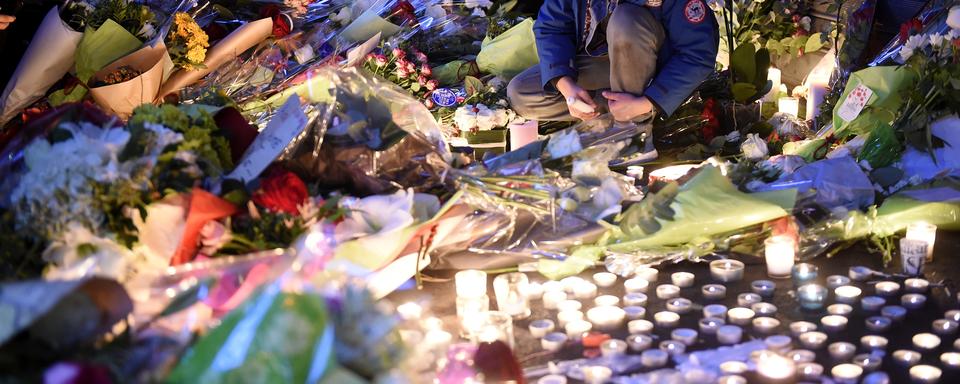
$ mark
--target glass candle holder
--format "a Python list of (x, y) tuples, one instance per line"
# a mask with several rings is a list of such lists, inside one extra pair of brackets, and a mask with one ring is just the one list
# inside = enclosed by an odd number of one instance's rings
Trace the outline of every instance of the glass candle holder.
[(516, 272), (498, 275), (494, 280), (494, 289), (497, 302), (498, 310), (511, 316), (515, 319), (523, 319), (530, 316), (531, 311), (525, 291), (527, 291), (528, 279), (525, 273)]
[(942, 371), (938, 368), (930, 365), (917, 365), (910, 368), (909, 372), (911, 379), (914, 383), (929, 384), (935, 383), (939, 381), (942, 375)]
[(837, 315), (828, 315), (821, 318), (821, 324), (824, 329), (830, 332), (839, 332), (845, 330), (848, 323), (848, 319), (846, 317)]
[[(485, 296), (473, 297), (456, 297), (456, 306), (457, 316), (463, 326), (467, 320), (485, 312), (489, 311), (489, 297)], [(464, 331), (466, 331), (466, 327), (464, 327)]]
[(708, 300), (723, 300), (726, 296), (726, 287), (722, 285), (718, 284), (709, 284), (702, 286), (701, 290), (704, 298)]
[(798, 321), (790, 324), (789, 328), (790, 328), (791, 333), (794, 337), (798, 337), (802, 334), (808, 332), (817, 331), (817, 325), (811, 322), (802, 321)]
[(679, 297), (680, 292), (680, 288), (678, 286), (670, 284), (659, 285), (656, 289), (656, 294), (659, 299), (665, 300), (674, 298)]
[(901, 262), (903, 273), (912, 276), (922, 275), (924, 267), (927, 263), (927, 257), (929, 245), (926, 241), (917, 239), (902, 238), (899, 243), (899, 247), (901, 258)]
[(639, 319), (641, 320), (633, 320), (628, 323), (628, 332), (631, 334), (648, 334), (652, 332), (654, 328), (654, 324), (647, 320)]
[(902, 321), (905, 317), (907, 313), (906, 308), (899, 306), (886, 306), (881, 309), (881, 316), (889, 318), (896, 322)]
[(784, 279), (790, 277), (794, 263), (796, 245), (792, 237), (779, 235), (777, 236), (772, 236), (765, 240), (765, 259), (769, 278)]
[(648, 280), (637, 278), (632, 278), (624, 281), (624, 288), (627, 293), (642, 293), (647, 292), (648, 288), (650, 284)]
[(529, 322), (529, 329), (531, 336), (538, 339), (542, 338), (555, 329), (555, 323), (548, 319), (540, 319)]
[(456, 273), (455, 278), (456, 292), (458, 297), (470, 298), (474, 298), (487, 295), (487, 275), (485, 272), (478, 270), (464, 270)]
[(622, 308), (626, 315), (627, 320), (636, 320), (645, 318), (646, 312), (646, 308), (639, 306), (627, 306)]
[(646, 267), (640, 267), (635, 272), (635, 278), (639, 278), (647, 281), (653, 283), (657, 281), (659, 272), (656, 268)]
[(792, 116), (792, 117), (797, 118), (799, 109), (799, 99), (795, 97), (782, 97), (778, 99), (778, 109), (780, 113)]
[(792, 277), (795, 285), (800, 286), (813, 281), (817, 278), (819, 268), (813, 264), (807, 263), (801, 263), (793, 266), (792, 271)]
[(861, 299), (861, 308), (865, 311), (870, 312), (874, 312), (879, 310), (885, 305), (886, 301), (884, 298), (877, 296), (866, 296)]
[(861, 337), (860, 342), (862, 347), (869, 350), (880, 351), (885, 350), (888, 344), (888, 339), (882, 336), (874, 335), (868, 335)]
[(901, 296), (901, 305), (906, 308), (911, 309), (918, 309), (922, 308), (925, 304), (927, 299), (925, 295), (921, 294), (914, 294), (912, 293)]
[(930, 285), (929, 281), (921, 278), (911, 278), (905, 280), (904, 284), (906, 292), (911, 293), (924, 293), (928, 290)]
[(751, 288), (752, 292), (761, 296), (762, 297), (772, 297), (776, 288), (776, 284), (772, 281), (766, 280), (758, 280), (751, 283)]
[(628, 306), (646, 306), (648, 302), (648, 296), (643, 293), (627, 293), (623, 298), (624, 304)]
[(778, 309), (775, 305), (769, 303), (763, 302), (753, 304), (750, 308), (754, 311), (756, 316), (761, 317), (771, 317), (777, 313)]
[(769, 334), (773, 333), (780, 324), (780, 321), (774, 318), (768, 317), (759, 317), (753, 319), (752, 322), (753, 328), (758, 332), (765, 334)]
[(471, 336), (470, 339), (474, 342), (489, 342), (498, 340), (507, 344), (511, 349), (515, 347), (515, 343), (513, 331), (513, 319), (509, 314), (498, 311), (487, 311), (476, 316), (465, 320)]
[(725, 325), (718, 328), (717, 333), (717, 339), (720, 344), (731, 345), (739, 343), (742, 338), (743, 332), (741, 328), (735, 325)]
[(912, 338), (912, 342), (915, 348), (921, 351), (931, 351), (936, 349), (940, 346), (941, 342), (940, 337), (931, 333), (921, 333), (913, 336)]
[(792, 338), (788, 336), (782, 335), (774, 335), (766, 337), (763, 341), (768, 350), (783, 354), (787, 352), (791, 349), (792, 345)]
[(797, 298), (802, 308), (809, 310), (817, 310), (822, 309), (828, 294), (827, 288), (817, 284), (807, 284), (797, 288)]
[(680, 317), (677, 313), (668, 311), (661, 311), (654, 314), (654, 320), (657, 327), (665, 328), (668, 329), (676, 327), (679, 322)]
[(875, 332), (884, 332), (888, 330), (892, 324), (892, 320), (888, 318), (881, 316), (873, 316), (869, 317), (865, 320), (865, 324), (868, 330)]
[(795, 362), (777, 353), (769, 351), (761, 351), (756, 360), (757, 373), (766, 379), (779, 381), (780, 380), (792, 379), (796, 374), (796, 367)]
[(911, 367), (917, 364), (921, 361), (922, 357), (921, 353), (915, 351), (909, 350), (896, 350), (893, 354), (894, 361), (903, 366)]
[(718, 318), (722, 320), (726, 319), (726, 314), (729, 309), (725, 306), (720, 304), (711, 304), (703, 307), (702, 313), (704, 318)]
[(738, 295), (737, 302), (738, 306), (745, 307), (749, 307), (756, 303), (761, 302), (763, 298), (759, 294), (753, 293), (743, 293)]
[(593, 324), (594, 328), (603, 331), (609, 331), (617, 329), (622, 326), (626, 318), (626, 314), (623, 309), (615, 306), (604, 306), (593, 308), (587, 311), (586, 315), (588, 320)]
[(936, 237), (937, 226), (927, 222), (916, 222), (908, 225), (906, 231), (906, 239), (923, 241), (927, 243), (926, 261), (929, 262), (933, 260), (933, 254)]
[(822, 347), (828, 339), (827, 335), (821, 332), (814, 331), (801, 334), (798, 338), (800, 342), (805, 348), (812, 349), (818, 349)]
[(644, 334), (635, 334), (630, 336), (626, 340), (630, 349), (635, 352), (640, 352), (644, 351), (648, 349), (652, 346), (654, 340), (650, 335)]
[(742, 280), (745, 266), (744, 263), (737, 260), (732, 260), (729, 259), (725, 260), (718, 260), (712, 261), (709, 265), (712, 279), (721, 282), (734, 282)]
[(602, 295), (594, 298), (594, 306), (617, 306), (620, 302), (620, 298), (616, 296), (610, 295)]
[(848, 285), (853, 281), (848, 277), (840, 275), (831, 275), (826, 280), (827, 284), (827, 288), (831, 290), (835, 289), (841, 286)]
[(897, 295), (900, 291), (901, 286), (898, 283), (890, 281), (882, 281), (878, 282), (874, 285), (876, 294), (883, 297), (891, 297)]
[(698, 322), (698, 326), (700, 333), (707, 335), (711, 335), (716, 334), (717, 330), (722, 326), (725, 325), (725, 321), (721, 319), (717, 318), (712, 318), (708, 317), (706, 318), (701, 318)]
[(846, 286), (837, 287), (834, 291), (834, 294), (837, 302), (845, 304), (853, 304), (858, 302), (862, 292), (860, 288), (853, 286), (848, 285)]
[(609, 272), (599, 272), (594, 274), (593, 273), (593, 278), (594, 282), (597, 286), (605, 288), (613, 286), (616, 282), (618, 276)]
[(692, 287), (694, 283), (695, 279), (695, 275), (693, 273), (685, 272), (676, 272), (671, 275), (671, 280), (672, 284), (677, 286), (681, 288), (685, 288)]
[(681, 298), (675, 298), (667, 301), (666, 306), (667, 310), (680, 314), (684, 314), (689, 313), (693, 306), (693, 303), (689, 299)]

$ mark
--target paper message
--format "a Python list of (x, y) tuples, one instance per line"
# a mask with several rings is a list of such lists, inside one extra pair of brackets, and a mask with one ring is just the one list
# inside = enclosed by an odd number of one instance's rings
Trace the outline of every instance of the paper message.
[(264, 130), (259, 134), (245, 153), (236, 169), (226, 177), (246, 182), (255, 179), (271, 163), (275, 160), (286, 147), (302, 130), (309, 120), (300, 107), (300, 98), (295, 95), (290, 97), (280, 108)]
[(872, 90), (862, 84), (860, 84), (849, 94), (844, 102), (840, 107), (837, 113), (840, 118), (848, 122), (852, 121), (857, 118), (869, 101), (873, 94)]

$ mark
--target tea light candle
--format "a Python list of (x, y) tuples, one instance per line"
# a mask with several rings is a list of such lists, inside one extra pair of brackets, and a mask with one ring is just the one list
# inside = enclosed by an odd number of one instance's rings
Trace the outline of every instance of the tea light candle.
[(611, 295), (602, 295), (594, 298), (594, 304), (597, 306), (615, 306), (619, 304), (620, 300), (618, 297)]
[(615, 274), (608, 272), (600, 272), (593, 274), (593, 280), (597, 286), (605, 288), (613, 286), (616, 283), (617, 277)]
[(612, 376), (612, 369), (608, 367), (602, 366), (589, 366), (581, 368), (584, 376), (584, 381), (588, 384), (602, 384), (607, 382)]
[(648, 302), (648, 296), (643, 293), (629, 293), (624, 296), (624, 304), (628, 306), (646, 306)]
[(706, 284), (701, 289), (703, 297), (708, 300), (720, 300), (726, 298), (726, 287), (722, 285), (718, 284)]
[(773, 281), (765, 280), (758, 280), (751, 283), (751, 288), (752, 292), (761, 296), (762, 297), (772, 297), (775, 291), (776, 285)]
[(641, 352), (648, 349), (652, 346), (653, 339), (650, 335), (644, 334), (636, 334), (628, 337), (627, 342), (630, 349), (635, 352)]
[(875, 284), (875, 290), (878, 295), (885, 297), (889, 297), (894, 296), (899, 293), (900, 289), (900, 284), (890, 281), (882, 281)]
[(921, 361), (922, 355), (918, 352), (910, 350), (898, 350), (893, 353), (893, 357), (895, 361), (904, 366), (911, 366), (915, 365)]
[(631, 334), (648, 334), (652, 332), (654, 328), (654, 324), (650, 321), (641, 319), (642, 320), (635, 320), (628, 322), (628, 332)]
[(558, 281), (554, 281), (553, 280), (545, 282), (541, 285), (545, 293), (546, 292), (559, 291), (563, 291), (563, 284)]
[(824, 370), (823, 366), (819, 364), (810, 362), (812, 363), (802, 363), (797, 365), (798, 374), (801, 379), (810, 380), (816, 380), (820, 378), (823, 374)]
[(717, 329), (717, 339), (720, 344), (731, 345), (739, 343), (741, 340), (743, 332), (741, 328), (737, 326), (733, 325), (724, 325)]
[(812, 310), (818, 310), (822, 308), (826, 299), (828, 293), (826, 288), (817, 284), (807, 284), (797, 288), (797, 297), (800, 304), (803, 309)]
[(782, 279), (790, 277), (794, 263), (796, 245), (793, 239), (789, 236), (777, 235), (766, 239), (764, 243), (765, 247), (765, 258), (768, 274), (771, 278)]
[(848, 285), (846, 286), (837, 287), (834, 291), (836, 297), (836, 301), (840, 303), (849, 304), (855, 303), (858, 301), (862, 291), (860, 288), (853, 286)]
[(855, 354), (856, 350), (856, 346), (850, 343), (844, 342), (836, 342), (831, 344), (828, 348), (829, 353), (832, 358), (838, 361), (846, 361), (850, 359)]
[(654, 314), (654, 319), (656, 326), (664, 328), (674, 328), (678, 324), (680, 317), (677, 313), (672, 312), (668, 311), (664, 311)]
[(936, 237), (937, 226), (926, 222), (916, 222), (908, 225), (906, 231), (906, 239), (923, 241), (927, 243), (927, 252), (926, 261), (929, 262), (933, 260), (933, 253)]
[(910, 294), (906, 294), (901, 297), (901, 305), (909, 309), (917, 309), (922, 308), (925, 304), (927, 299), (925, 295), (921, 294), (916, 294), (912, 293)]
[(801, 263), (793, 266), (792, 271), (792, 276), (795, 284), (799, 286), (807, 283), (811, 282), (817, 278), (818, 274), (818, 267), (812, 264), (806, 263)]
[(769, 317), (775, 315), (779, 309), (774, 305), (769, 303), (761, 302), (760, 303), (756, 303), (751, 306), (751, 310), (755, 312), (756, 316), (767, 316)]
[(953, 348), (956, 350), (960, 350), (960, 339), (957, 339), (954, 341)]
[(752, 322), (754, 329), (761, 333), (765, 334), (769, 334), (773, 332), (780, 325), (780, 321), (774, 318), (768, 317), (759, 317), (753, 319)]
[(613, 306), (603, 306), (599, 307), (595, 307), (587, 311), (586, 315), (588, 320), (593, 324), (596, 329), (603, 331), (609, 331), (619, 328), (624, 322), (626, 315), (623, 309)]
[(561, 279), (560, 282), (562, 285), (565, 292), (571, 295), (574, 295), (576, 287), (586, 282), (585, 280), (577, 276), (571, 276)]
[(595, 284), (588, 282), (584, 281), (583, 283), (579, 284), (574, 287), (574, 295), (576, 299), (580, 300), (584, 300), (591, 299), (597, 296), (598, 292), (598, 288)]
[(711, 304), (703, 307), (703, 318), (718, 318), (722, 320), (726, 318), (726, 314), (728, 310), (726, 306), (719, 304)]
[(863, 368), (865, 372), (871, 372), (875, 371), (880, 368), (883, 359), (879, 356), (875, 356), (870, 354), (860, 354), (855, 356), (854, 355), (852, 362), (857, 365)]
[(755, 315), (754, 311), (748, 308), (737, 307), (730, 309), (727, 313), (727, 317), (730, 323), (743, 326), (749, 324)]
[(563, 346), (569, 339), (567, 335), (563, 333), (556, 332), (552, 332), (544, 336), (541, 340), (541, 346), (545, 351), (549, 351), (554, 352), (560, 350)]
[(671, 282), (675, 285), (681, 288), (685, 288), (692, 287), (695, 279), (695, 275), (691, 273), (687, 272), (676, 272), (671, 275)]
[(658, 278), (659, 271), (655, 268), (647, 267), (640, 267), (635, 272), (635, 278), (639, 278), (647, 281), (651, 283), (656, 282)]
[(832, 275), (827, 278), (826, 283), (827, 281), (827, 287), (832, 290), (836, 288), (842, 286), (851, 284), (851, 279), (845, 276), (839, 275)]
[(717, 378), (717, 384), (748, 384), (748, 381), (743, 376), (735, 375), (725, 375)]
[(816, 358), (816, 353), (810, 350), (798, 349), (799, 350), (794, 350), (787, 353), (786, 356), (797, 363), (807, 363), (814, 362)]
[(670, 284), (659, 285), (656, 289), (656, 294), (659, 299), (665, 300), (674, 298), (679, 297), (680, 292), (680, 288), (678, 286)]
[(956, 334), (960, 324), (951, 320), (945, 319), (940, 319), (933, 321), (932, 326), (933, 332), (939, 335), (944, 336), (951, 336)]
[(709, 265), (712, 279), (716, 281), (727, 283), (728, 282), (734, 282), (742, 280), (745, 266), (744, 263), (737, 260), (732, 260), (729, 259), (725, 260), (718, 260), (712, 261)]
[(549, 290), (544, 293), (543, 298), (543, 302), (544, 308), (552, 310), (557, 309), (558, 305), (563, 301), (567, 300), (567, 294), (561, 290)]
[(725, 321), (721, 319), (717, 318), (703, 318), (698, 321), (698, 325), (700, 332), (704, 334), (711, 335), (715, 334), (721, 326), (725, 325)]
[(910, 376), (913, 381), (917, 383), (930, 384), (938, 382), (943, 372), (939, 368), (929, 365), (916, 365), (909, 369)]
[(580, 321), (584, 319), (584, 315), (581, 311), (577, 310), (571, 311), (563, 311), (558, 313), (557, 317), (559, 325), (561, 328), (566, 326), (569, 323), (575, 321)]
[(905, 318), (907, 311), (904, 307), (898, 306), (886, 306), (881, 309), (881, 315), (890, 319), (897, 322), (901, 321)]
[(687, 346), (690, 346), (696, 343), (698, 335), (697, 331), (692, 329), (686, 328), (679, 328), (671, 331), (671, 339), (678, 341), (682, 343)]
[(738, 295), (737, 302), (738, 306), (746, 307), (750, 307), (754, 304), (762, 301), (762, 297), (755, 293), (743, 293)]
[(666, 365), (669, 355), (665, 352), (659, 349), (647, 349), (641, 353), (641, 363), (644, 367), (649, 368), (659, 368)]
[(680, 342), (675, 340), (665, 340), (660, 342), (660, 350), (666, 352), (668, 355), (673, 356), (681, 355), (687, 351), (687, 346)]
[(557, 308), (559, 312), (566, 312), (579, 311), (582, 309), (582, 305), (579, 301), (573, 300), (565, 300), (557, 304)]
[(828, 306), (827, 311), (830, 315), (846, 316), (850, 314), (853, 310), (852, 306), (845, 304), (835, 304)]
[(623, 308), (624, 311), (628, 320), (632, 320), (643, 319), (646, 314), (646, 308), (639, 306), (628, 306)]
[(940, 355), (940, 360), (944, 367), (955, 370), (960, 368), (960, 353), (954, 352), (947, 352)]
[(905, 280), (904, 284), (905, 286), (905, 290), (909, 293), (925, 293), (928, 289), (930, 284), (927, 280), (920, 278), (911, 278)]
[(537, 384), (567, 384), (567, 378), (563, 375), (552, 374), (541, 377), (537, 380)]
[(534, 338), (542, 338), (555, 329), (555, 325), (554, 322), (548, 319), (533, 320), (529, 325), (529, 330), (531, 334)]
[(861, 299), (861, 306), (864, 311), (872, 312), (880, 310), (887, 301), (881, 297), (877, 296), (866, 296)]
[(888, 318), (880, 316), (875, 316), (869, 317), (864, 321), (868, 330), (876, 332), (884, 332), (889, 329), (892, 324), (892, 320)]
[(800, 335), (798, 338), (800, 342), (805, 348), (814, 349), (819, 349), (827, 341), (828, 337), (827, 335), (821, 332), (808, 332)]
[(817, 325), (811, 322), (802, 321), (798, 321), (790, 324), (789, 329), (790, 327), (791, 334), (795, 337), (799, 337), (799, 335), (809, 332), (816, 331)]
[(721, 363), (719, 366), (720, 372), (725, 375), (739, 375), (743, 374), (747, 372), (749, 368), (747, 364), (741, 361), (733, 360), (732, 360)]
[(866, 349), (873, 350), (885, 350), (888, 344), (888, 339), (882, 336), (874, 335), (868, 335), (861, 337), (860, 342), (862, 347)]
[(794, 97), (781, 97), (778, 101), (778, 109), (780, 113), (790, 115), (797, 119), (799, 108), (799, 99)]
[(868, 267), (862, 266), (854, 266), (849, 268), (848, 275), (852, 280), (857, 281), (865, 281), (873, 275), (874, 271)]
[(913, 336), (912, 340), (914, 347), (922, 351), (931, 351), (939, 347), (941, 342), (941, 338), (931, 333), (921, 333)]
[(954, 321), (960, 323), (960, 310), (950, 310), (945, 312), (944, 316), (946, 319)]
[(646, 280), (637, 278), (632, 278), (625, 281), (624, 284), (625, 291), (628, 293), (643, 293), (647, 291), (650, 283)]
[(846, 327), (849, 320), (845, 317), (837, 315), (828, 315), (821, 318), (821, 323), (824, 329), (831, 332), (838, 332), (843, 331)]
[(675, 298), (667, 301), (666, 306), (667, 310), (681, 314), (685, 314), (689, 312), (692, 308), (692, 303), (689, 299), (681, 298)]
[(796, 374), (795, 362), (774, 352), (766, 351), (760, 354), (757, 360), (757, 371), (760, 376), (774, 380), (784, 380), (789, 378), (793, 378)]
[(474, 298), (486, 296), (487, 292), (487, 275), (485, 272), (478, 270), (463, 270), (455, 274), (455, 278), (456, 292), (458, 297), (467, 298)]
[(566, 324), (564, 328), (565, 328), (566, 333), (569, 338), (577, 340), (581, 339), (583, 335), (591, 330), (593, 326), (590, 322), (582, 320), (575, 320)]
[(605, 341), (600, 345), (601, 355), (605, 357), (613, 357), (622, 355), (625, 353), (628, 346), (626, 342), (622, 340), (615, 339), (611, 339)]
[(396, 309), (402, 319), (406, 321), (412, 321), (419, 320), (422, 314), (423, 308), (418, 304), (413, 302), (410, 302), (399, 305)]
[(863, 373), (863, 368), (854, 364), (840, 364), (835, 366), (831, 370), (831, 374), (836, 382), (846, 384), (856, 384)]

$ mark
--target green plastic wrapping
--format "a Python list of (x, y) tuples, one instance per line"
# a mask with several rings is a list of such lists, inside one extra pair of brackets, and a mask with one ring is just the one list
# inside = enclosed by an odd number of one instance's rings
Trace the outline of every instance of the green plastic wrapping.
[(199, 339), (186, 353), (166, 380), (171, 383), (316, 383), (335, 367), (334, 341), (334, 326), (329, 320), (324, 298), (314, 294), (296, 294), (280, 292), (278, 286), (270, 285), (253, 298), (227, 315), (218, 327)]
[(896, 136), (893, 128), (890, 124), (880, 123), (875, 129), (871, 131), (858, 157), (858, 161), (866, 160), (872, 168), (879, 168), (888, 166), (892, 164), (900, 158), (902, 146)]
[[(914, 75), (910, 71), (894, 67), (872, 67), (853, 73), (848, 81), (844, 91), (834, 109), (833, 120), (836, 136), (841, 138), (870, 132), (879, 126), (892, 124), (903, 103), (901, 95), (903, 90), (913, 85), (915, 81)], [(865, 107), (857, 117), (849, 122), (840, 117), (839, 111), (846, 101), (850, 93), (860, 85), (864, 85), (872, 91), (872, 96), (868, 99)]]
[(675, 213), (673, 220), (658, 219), (662, 228), (651, 235), (640, 238), (626, 238), (617, 228), (613, 229), (606, 245), (609, 250), (624, 253), (656, 247), (687, 244), (696, 240), (734, 231), (786, 216), (796, 202), (796, 190), (790, 189), (774, 194), (749, 194), (740, 192), (734, 184), (714, 166), (704, 166), (695, 176), (680, 187), (680, 191), (670, 206)]
[(550, 259), (540, 259), (538, 263), (538, 271), (546, 277), (552, 280), (559, 280), (565, 277), (575, 275), (585, 270), (594, 266), (604, 254), (604, 248), (596, 246), (583, 246), (575, 249), (568, 258), (562, 261)]
[(142, 45), (141, 41), (121, 26), (112, 20), (107, 20), (97, 29), (88, 28), (78, 46), (75, 58), (76, 62), (75, 66), (78, 79), (84, 82), (88, 81), (95, 72), (103, 68), (108, 64), (134, 51)]
[(481, 50), (477, 57), (476, 62), (482, 72), (489, 73), (509, 79), (523, 71), (539, 63), (539, 59), (533, 27), (534, 23), (533, 19), (528, 18), (493, 39), (486, 37), (481, 44)]
[(846, 240), (854, 240), (872, 235), (883, 237), (890, 236), (905, 230), (909, 224), (920, 221), (924, 221), (938, 226), (938, 229), (947, 230), (960, 230), (960, 202), (926, 202), (899, 195), (895, 195), (885, 201), (875, 212), (875, 216), (869, 213), (854, 212), (848, 220), (844, 236)]
[(824, 158), (829, 149), (824, 139), (811, 139), (785, 143), (782, 149), (782, 155), (793, 155), (802, 157), (808, 164)]

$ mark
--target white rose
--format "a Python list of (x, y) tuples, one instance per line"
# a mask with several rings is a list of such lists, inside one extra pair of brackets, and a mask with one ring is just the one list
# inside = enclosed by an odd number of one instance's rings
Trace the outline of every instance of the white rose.
[(478, 111), (476, 115), (476, 124), (480, 131), (484, 131), (491, 130), (497, 126), (496, 121), (496, 113), (484, 105), (481, 104), (477, 106)]
[(762, 159), (767, 156), (768, 150), (766, 142), (760, 138), (758, 134), (748, 134), (746, 140), (741, 145), (741, 149), (745, 157), (751, 160), (757, 161)]
[(466, 105), (459, 108), (455, 111), (454, 118), (454, 122), (458, 129), (462, 131), (469, 131), (477, 126), (477, 114), (472, 110), (475, 108), (471, 105)]
[(947, 24), (950, 28), (955, 29), (960, 29), (960, 6), (953, 6), (949, 11), (947, 20)]

